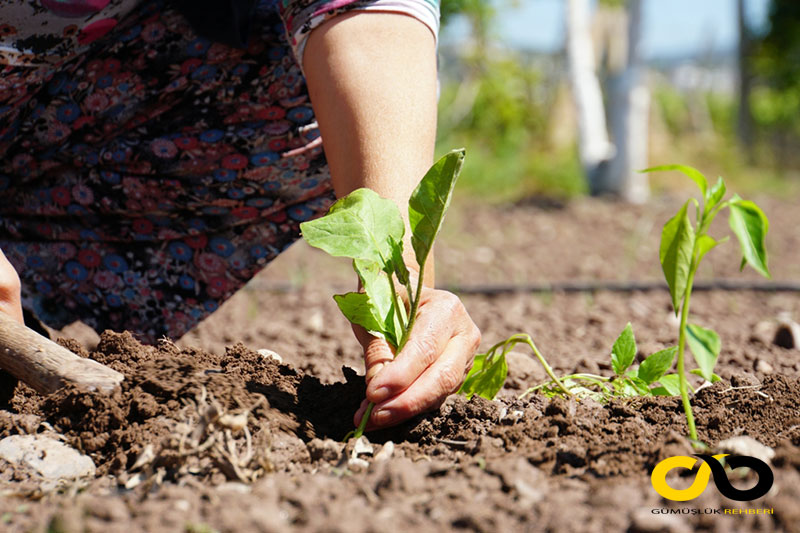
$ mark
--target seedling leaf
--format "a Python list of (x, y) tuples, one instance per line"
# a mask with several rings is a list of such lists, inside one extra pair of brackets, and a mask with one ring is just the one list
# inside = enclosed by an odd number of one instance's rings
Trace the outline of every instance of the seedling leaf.
[(702, 234), (697, 239), (697, 246), (698, 250), (697, 263), (699, 264), (702, 259), (706, 253), (715, 247), (727, 241), (728, 237), (723, 238), (718, 241), (706, 234)]
[(687, 338), (690, 349), (699, 368), (701, 377), (711, 382), (713, 378), (713, 370), (721, 348), (721, 343), (718, 335), (712, 330), (690, 323), (687, 327)]
[(630, 377), (625, 381), (629, 382), (635, 391), (634, 396), (650, 395), (650, 390), (647, 383), (643, 380), (637, 377)]
[(386, 337), (383, 332), (384, 328), (373, 312), (374, 308), (370, 304), (369, 298), (366, 293), (351, 292), (344, 294), (339, 294), (333, 296), (341, 311), (349, 321), (363, 327), (372, 335), (385, 339)]
[(375, 262), (356, 259), (353, 263), (354, 268), (360, 279), (364, 291), (368, 296), (374, 318), (381, 327), (380, 331), (386, 334), (385, 338), (394, 348), (398, 347), (399, 333), (402, 329), (399, 316), (394, 316), (400, 311), (396, 309), (396, 303), (393, 298), (390, 283), (392, 283), (388, 276), (383, 272), (380, 265)]
[(679, 377), (677, 374), (667, 374), (658, 379), (658, 383), (662, 386), (651, 389), (651, 391), (654, 395), (665, 396), (676, 396), (680, 394)]
[(677, 349), (677, 345), (654, 353), (645, 359), (639, 367), (637, 377), (649, 385), (661, 378), (672, 365)]
[(642, 172), (650, 172), (675, 170), (682, 173), (694, 181), (700, 189), (705, 199), (708, 186), (707, 180), (703, 174), (696, 169), (690, 166), (675, 164), (671, 165), (663, 165), (649, 168), (641, 171)]
[(391, 275), (393, 270), (400, 284), (404, 285), (409, 282), (409, 272), (403, 258), (403, 247), (402, 242), (395, 241), (390, 235), (390, 239), (392, 248), (392, 268), (386, 273)]
[(709, 211), (715, 207), (721, 201), (724, 196), (726, 192), (726, 187), (722, 178), (720, 176), (715, 184), (707, 191), (706, 198), (706, 210)]
[(469, 399), (475, 394), (491, 401), (503, 386), (508, 372), (508, 368), (504, 352), (494, 357), (488, 357), (488, 354), (479, 354), (475, 356), (472, 368), (458, 392), (466, 395)]
[(431, 250), (435, 239), (441, 227), (445, 213), (450, 203), (453, 189), (461, 169), (465, 154), (463, 148), (452, 151), (436, 162), (426, 174), (412, 194), (409, 200), (409, 221), (412, 234), (411, 242), (419, 265), (422, 269)]
[(767, 265), (767, 254), (765, 244), (765, 240), (769, 225), (768, 219), (761, 209), (754, 203), (750, 201), (743, 200), (737, 196), (733, 198), (730, 204), (729, 225), (737, 237), (740, 243), (743, 257), (742, 268), (745, 262), (750, 264), (757, 271), (767, 278), (771, 277)]
[(688, 200), (675, 216), (664, 225), (659, 252), (659, 256), (663, 271), (670, 290), (674, 310), (677, 316), (679, 309), (679, 303), (685, 293), (691, 266), (695, 236), (693, 228), (687, 212)]
[(383, 270), (393, 259), (392, 239), (396, 242), (402, 242), (405, 227), (398, 208), (393, 201), (382, 198), (371, 189), (361, 188), (336, 201), (326, 216), (302, 223), (300, 227), (304, 238), (310, 245), (321, 249), (334, 256), (377, 262)]
[(636, 352), (636, 345), (631, 324), (628, 323), (613, 345), (611, 358), (614, 372), (618, 375), (622, 375), (635, 358)]

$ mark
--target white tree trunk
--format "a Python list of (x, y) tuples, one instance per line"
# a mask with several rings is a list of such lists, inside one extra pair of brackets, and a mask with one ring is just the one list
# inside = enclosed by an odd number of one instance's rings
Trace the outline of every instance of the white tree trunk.
[(650, 100), (649, 90), (645, 82), (640, 58), (641, 40), (641, 0), (628, 0), (628, 55), (626, 68), (616, 79), (612, 85), (612, 95), (611, 120), (613, 136), (617, 152), (609, 167), (606, 187), (609, 192), (631, 203), (643, 203), (649, 199), (649, 184), (647, 175), (636, 171), (648, 167), (648, 135)]
[(590, 23), (590, 0), (568, 0), (567, 13), (567, 48), (570, 82), (577, 111), (579, 140), (579, 153), (581, 162), (593, 194), (604, 173), (605, 163), (614, 155), (614, 146), (610, 143), (607, 128), (601, 87), (596, 73)]

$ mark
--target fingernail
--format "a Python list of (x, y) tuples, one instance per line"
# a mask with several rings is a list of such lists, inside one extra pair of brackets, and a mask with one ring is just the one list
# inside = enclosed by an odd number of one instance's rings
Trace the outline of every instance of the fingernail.
[(393, 410), (386, 409), (382, 409), (372, 414), (373, 422), (377, 425), (381, 426), (389, 424), (393, 420), (394, 416)]
[(374, 403), (379, 403), (384, 401), (391, 397), (391, 390), (385, 386), (377, 387), (370, 396), (370, 400)]

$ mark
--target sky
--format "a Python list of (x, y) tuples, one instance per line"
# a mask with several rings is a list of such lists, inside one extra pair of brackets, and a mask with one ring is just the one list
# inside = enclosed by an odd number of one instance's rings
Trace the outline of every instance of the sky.
[[(736, 0), (643, 0), (643, 55), (645, 59), (665, 58), (735, 50), (738, 38), (736, 11)], [(502, 41), (512, 47), (543, 52), (554, 51), (563, 48), (564, 32), (564, 15), (566, 0), (517, 0), (518, 7), (500, 9), (495, 32), (502, 37)], [(750, 28), (765, 28), (770, 0), (746, 0), (746, 12)], [(453, 21), (452, 25), (443, 31), (442, 41), (457, 40), (466, 33), (467, 26), (461, 21)]]

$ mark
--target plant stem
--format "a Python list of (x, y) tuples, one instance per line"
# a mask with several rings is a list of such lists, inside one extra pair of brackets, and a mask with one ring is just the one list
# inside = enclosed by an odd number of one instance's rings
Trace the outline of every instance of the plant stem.
[(524, 342), (526, 342), (532, 350), (544, 368), (549, 377), (559, 386), (564, 393), (570, 396), (574, 394), (566, 388), (555, 374), (550, 366), (533, 342), (531, 337), (529, 335), (525, 334), (523, 338)]
[(682, 304), (679, 331), (677, 370), (679, 381), (679, 388), (691, 440), (697, 441), (696, 427), (688, 394), (687, 385), (687, 381), (685, 373), (685, 355), (686, 333), (690, 302), (693, 280), (697, 266), (696, 261), (696, 245), (695, 243), (686, 288)]
[[(423, 285), (424, 269), (424, 264), (420, 270), (417, 282), (416, 292), (410, 303), (410, 308), (408, 318), (408, 323), (401, 338), (397, 349), (397, 353), (401, 352), (405, 345), (415, 322)], [(410, 293), (409, 296), (411, 298)]]
[[(416, 319), (417, 311), (423, 285), (423, 276), (424, 266), (420, 271), (417, 283), (416, 293), (411, 301), (407, 325), (404, 329), (401, 338), (397, 347), (396, 353), (400, 353), (407, 341)], [(353, 434), (353, 438), (358, 438), (362, 436), (372, 412), (375, 404), (370, 402), (360, 422), (358, 427)], [(392, 291), (394, 297), (395, 295), (395, 290), (392, 283)]]
[(390, 287), (392, 301), (394, 304), (394, 311), (399, 319), (401, 327), (405, 329), (406, 327), (405, 305), (399, 298), (391, 275), (388, 275), (388, 280)]

